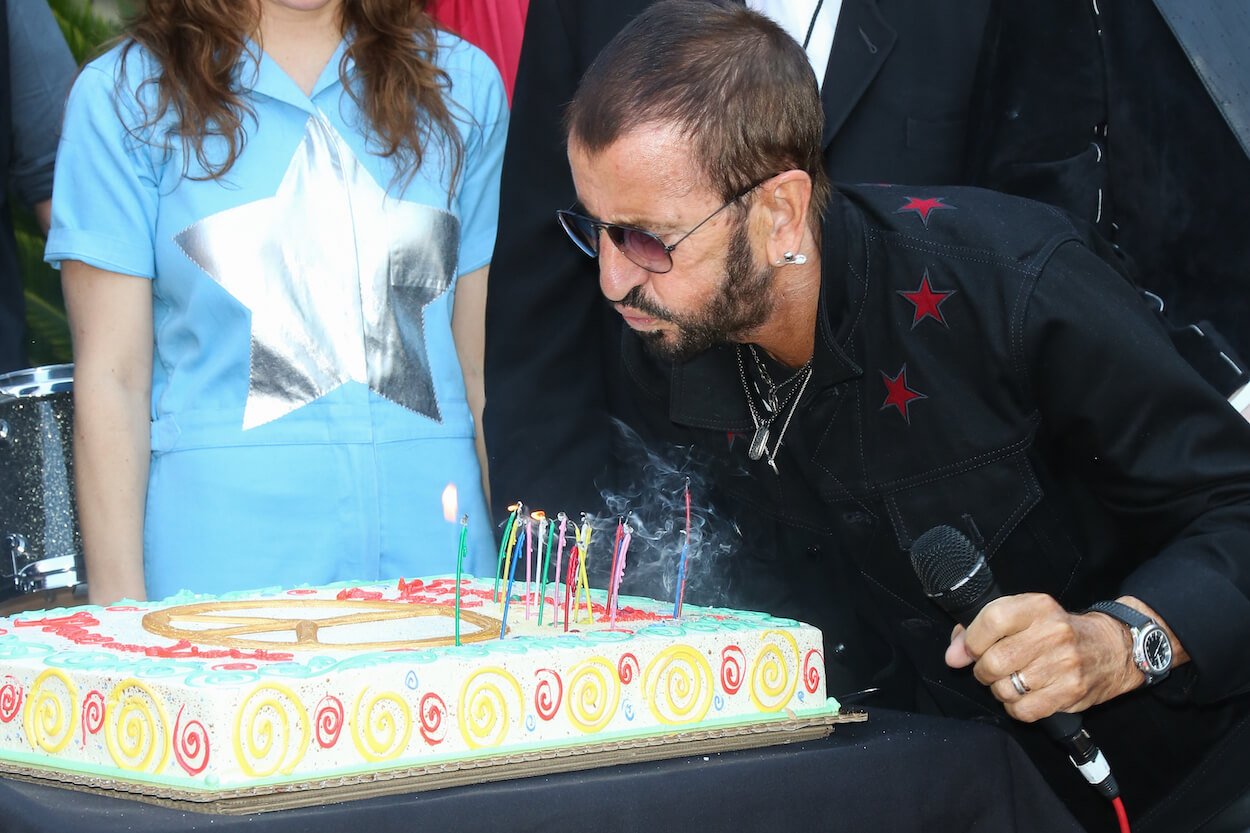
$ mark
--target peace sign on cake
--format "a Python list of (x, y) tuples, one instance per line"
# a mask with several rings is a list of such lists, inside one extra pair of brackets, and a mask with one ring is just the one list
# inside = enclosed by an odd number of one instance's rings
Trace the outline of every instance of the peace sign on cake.
[[(202, 602), (160, 609), (144, 615), (142, 625), (146, 631), (172, 639), (241, 649), (276, 648), (315, 650), (387, 650), (449, 646), (455, 643), (453, 610), (445, 606), (415, 603), (366, 600), (301, 599), (297, 600), (251, 600)], [(461, 627), (470, 626), (460, 634), (462, 644), (500, 638), (501, 620), (475, 612), (460, 611)]]

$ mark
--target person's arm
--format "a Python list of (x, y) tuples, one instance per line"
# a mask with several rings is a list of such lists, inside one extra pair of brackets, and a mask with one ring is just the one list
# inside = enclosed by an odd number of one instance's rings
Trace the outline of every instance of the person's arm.
[(34, 209), (42, 231), (46, 234), (49, 227), (49, 208), (47, 204), (52, 192), (54, 162), (65, 102), (76, 70), (75, 62), (48, 5), (42, 2), (31, 3), (9, 2), (7, 8), (9, 39), (9, 77), (11, 97), (12, 136), (11, 180), (14, 190), (23, 202)]
[(490, 497), (489, 480), (484, 433), (481, 428), (485, 396), (483, 378), (483, 369), (485, 346), (485, 310), (489, 267), (485, 266), (457, 278), (452, 323), (452, 330), (466, 390), (466, 396), (475, 426), (475, 441), (481, 472), (483, 489), (488, 501)]
[[(1118, 587), (1105, 594), (1149, 614), (1172, 636), (1178, 672), (1161, 684), (1160, 692), (1210, 703), (1246, 690), (1250, 683), (1244, 652), (1250, 633), (1250, 427), (1184, 362), (1132, 287), (1083, 248), (1070, 243), (1057, 251), (1043, 273), (1029, 303), (1021, 355), (1042, 416), (1040, 431), (1065, 465), (1075, 469), (1119, 527)], [(1103, 614), (1064, 610), (1049, 596), (1025, 593), (988, 604), (966, 633), (957, 628), (947, 659), (954, 667), (976, 662), (976, 676), (991, 687), (1015, 717), (1031, 721), (1059, 710), (1079, 710), (1142, 686), (1144, 676), (1133, 666), (1124, 628)], [(1012, 670), (1022, 674), (1031, 690), (1022, 697), (1009, 682)]]
[(51, 225), (51, 199), (46, 199), (35, 204), (32, 208), (35, 218), (42, 232), (46, 237)]
[(74, 450), (79, 522), (82, 533), (90, 602), (103, 605), (124, 598), (145, 599), (143, 571), (143, 522), (150, 454), (150, 406), (153, 341), (151, 284), (144, 279), (108, 272), (78, 261), (62, 262), (62, 281), (74, 348)]

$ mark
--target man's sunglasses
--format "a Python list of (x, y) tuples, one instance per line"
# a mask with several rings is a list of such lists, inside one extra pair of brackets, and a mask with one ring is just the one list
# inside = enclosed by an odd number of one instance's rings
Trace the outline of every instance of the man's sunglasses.
[(669, 272), (674, 267), (671, 254), (679, 244), (728, 207), (756, 189), (771, 177), (767, 177), (739, 192), (673, 243), (666, 245), (657, 234), (640, 228), (608, 223), (567, 210), (557, 210), (557, 219), (572, 241), (587, 255), (593, 258), (599, 255), (599, 232), (605, 233), (618, 250), (633, 263), (650, 272), (660, 274)]

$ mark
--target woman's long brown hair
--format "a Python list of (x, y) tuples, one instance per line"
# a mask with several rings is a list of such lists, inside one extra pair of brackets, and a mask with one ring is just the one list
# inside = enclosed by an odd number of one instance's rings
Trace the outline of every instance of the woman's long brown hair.
[[(173, 129), (167, 141), (181, 141), (187, 159), (192, 151), (209, 178), (220, 178), (234, 165), (246, 140), (245, 121), (254, 115), (236, 78), (236, 65), (247, 46), (247, 38), (258, 34), (260, 13), (258, 0), (149, 0), (128, 28), (121, 57), (124, 64), (133, 45), (142, 45), (160, 67), (160, 73), (141, 82), (138, 104), (145, 114), (140, 130), (154, 126), (172, 112)], [(394, 160), (399, 179), (407, 180), (421, 166), (428, 140), (442, 133), (446, 138), (453, 190), (463, 157), (463, 143), (443, 94), (449, 85), (448, 76), (434, 64), (437, 30), (418, 0), (342, 0), (342, 31), (353, 34), (339, 71), (341, 81), (365, 118), (370, 137), (383, 156)], [(225, 159), (210, 159), (205, 147), (207, 138), (217, 136), (226, 141)], [(345, 76), (348, 57), (355, 62), (357, 86)], [(149, 108), (143, 87), (156, 85), (155, 103)]]

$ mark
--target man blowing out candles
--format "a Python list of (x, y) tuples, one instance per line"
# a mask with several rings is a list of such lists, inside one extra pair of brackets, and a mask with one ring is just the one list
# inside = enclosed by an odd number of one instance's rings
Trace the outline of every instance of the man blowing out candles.
[[(567, 113), (569, 159), (580, 204), (558, 215), (575, 244), (599, 261), (601, 291), (628, 326), (622, 353), (634, 409), (628, 420), (649, 442), (695, 444), (717, 461), (721, 490), (754, 511), (827, 536), (856, 582), (855, 604), (891, 654), (871, 681), (904, 707), (970, 718), (1000, 716), (1076, 814), (1092, 829), (1114, 829), (1109, 809), (1032, 722), (1059, 711), (1078, 712), (1114, 770), (1137, 829), (1195, 829), (1246, 790), (1250, 737), (1250, 426), (1180, 359), (1130, 283), (1098, 256), (1102, 245), (1058, 210), (976, 189), (878, 185), (830, 187), (821, 169), (821, 112), (815, 79), (801, 47), (768, 20), (739, 6), (675, 1), (654, 5), (618, 36), (587, 73)], [(991, 603), (963, 630), (924, 594), (907, 554), (921, 533), (943, 524), (957, 528), (986, 553), (1004, 597)], [(1171, 647), (1135, 659), (1134, 641), (1147, 632)], [(825, 598), (786, 613), (819, 622)], [(772, 580), (788, 580), (780, 561)]]

